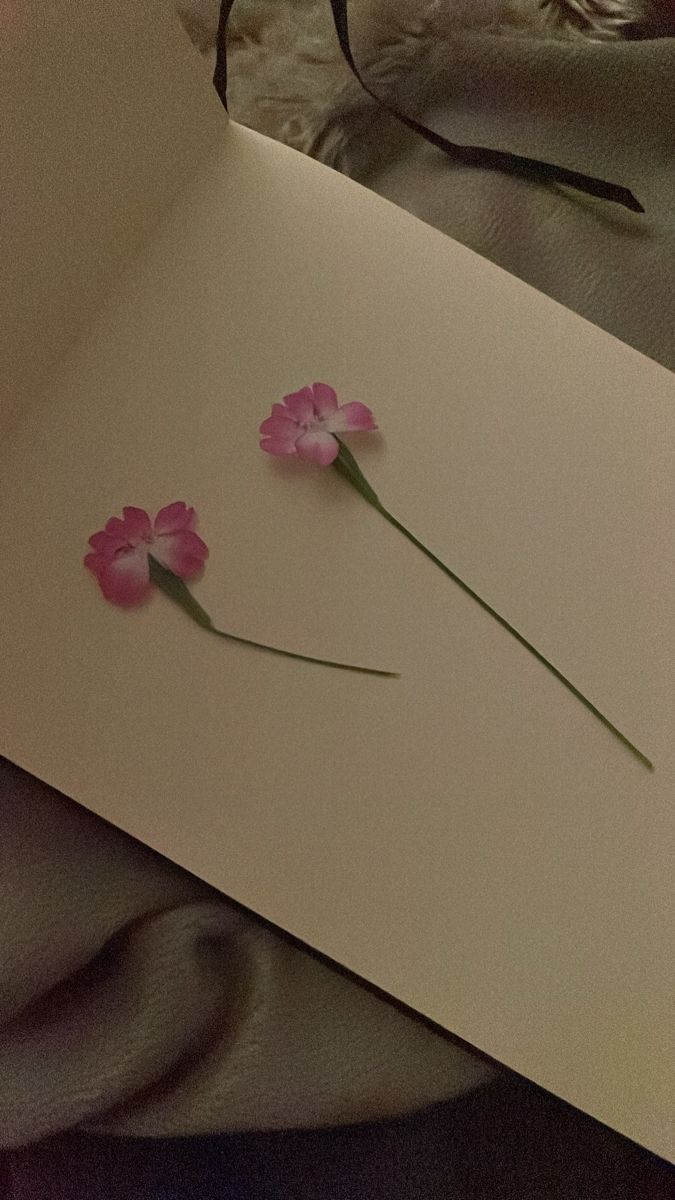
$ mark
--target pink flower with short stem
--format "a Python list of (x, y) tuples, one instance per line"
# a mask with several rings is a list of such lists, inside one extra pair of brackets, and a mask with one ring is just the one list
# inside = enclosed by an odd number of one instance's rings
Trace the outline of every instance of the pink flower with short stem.
[(94, 575), (105, 598), (113, 604), (126, 608), (141, 604), (155, 585), (181, 607), (186, 614), (202, 628), (218, 637), (286, 657), (325, 666), (379, 676), (398, 677), (397, 673), (335, 661), (274, 647), (218, 629), (187, 587), (185, 580), (192, 579), (201, 572), (209, 552), (205, 542), (195, 533), (196, 513), (181, 500), (161, 508), (153, 521), (144, 509), (128, 506), (123, 509), (123, 516), (110, 518), (103, 529), (89, 537), (90, 552), (84, 557), (84, 564)]
[(653, 763), (543, 654), (516, 628), (392, 514), (385, 506), (362, 472), (352, 452), (339, 435), (346, 432), (373, 430), (377, 428), (372, 411), (366, 405), (356, 402), (338, 406), (337, 393), (327, 384), (316, 383), (284, 397), (283, 402), (272, 405), (272, 414), (260, 426), (261, 448), (272, 455), (281, 456), (295, 455), (309, 462), (324, 466), (330, 466), (398, 531), (487, 613), (543, 666), (649, 770), (653, 770)]
[(145, 510), (131, 506), (123, 508), (123, 516), (110, 518), (103, 529), (90, 537), (89, 541), (92, 551), (84, 558), (85, 565), (93, 572), (106, 599), (123, 607), (135, 606), (143, 601), (152, 589), (150, 562), (151, 557), (181, 579), (191, 579), (199, 574), (208, 555), (208, 548), (194, 530), (196, 511), (180, 500), (160, 509), (153, 521)]
[(325, 383), (315, 383), (296, 392), (285, 396), (281, 403), (274, 404), (271, 415), (260, 425), (261, 448), (271, 455), (282, 457), (295, 455), (304, 460), (323, 466), (331, 465), (338, 456), (340, 445), (336, 435), (353, 432), (371, 431), (377, 428), (372, 412), (367, 406), (355, 400), (339, 406), (335, 390)]

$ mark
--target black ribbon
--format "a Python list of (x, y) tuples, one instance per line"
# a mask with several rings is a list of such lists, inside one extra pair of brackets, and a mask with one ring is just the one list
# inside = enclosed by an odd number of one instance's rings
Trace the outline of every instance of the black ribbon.
[[(455, 143), (423, 125), (378, 96), (363, 78), (353, 56), (349, 36), (347, 0), (330, 0), (336, 30), (342, 53), (355, 76), (368, 95), (391, 115), (457, 161), (480, 167), (485, 167), (539, 181), (560, 183), (592, 196), (616, 203), (636, 213), (644, 213), (644, 208), (628, 189), (561, 166), (495, 149)], [(227, 107), (227, 94), (226, 28), (234, 0), (222, 0), (221, 4), (217, 44), (217, 55), (214, 83), (223, 104)]]

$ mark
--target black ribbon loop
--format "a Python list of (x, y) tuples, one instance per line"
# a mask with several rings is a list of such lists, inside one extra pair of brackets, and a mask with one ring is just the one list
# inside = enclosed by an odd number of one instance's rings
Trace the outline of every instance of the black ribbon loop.
[[(629, 189), (561, 166), (495, 149), (454, 143), (402, 112), (392, 104), (378, 96), (364, 79), (355, 61), (350, 42), (347, 0), (330, 0), (337, 36), (344, 58), (366, 93), (391, 115), (457, 161), (480, 167), (485, 167), (535, 180), (563, 184), (576, 190), (623, 206), (633, 212), (643, 213), (644, 209)], [(218, 33), (217, 56), (214, 83), (223, 103), (227, 108), (227, 94), (226, 27), (234, 0), (222, 0)]]

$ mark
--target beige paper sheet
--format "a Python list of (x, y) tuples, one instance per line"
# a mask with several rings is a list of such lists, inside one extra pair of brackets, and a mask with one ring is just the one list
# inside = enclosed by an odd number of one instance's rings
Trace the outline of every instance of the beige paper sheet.
[(179, 26), (171, 6), (159, 0), (120, 4), (118, 0), (26, 0), (1, 6), (0, 21), (0, 436), (23, 409), (105, 296), (116, 273), (122, 269), (222, 134), (223, 114), (214, 106), (206, 70)]
[[(2, 452), (0, 478), (2, 578), (0, 748), (9, 758), (505, 1063), (661, 1154), (673, 1155), (673, 832), (675, 380), (670, 374), (451, 241), (336, 174), (232, 125), (215, 152)], [(212, 555), (195, 593), (217, 622), (233, 632), (307, 652), (401, 670), (400, 682), (342, 674), (220, 643), (194, 626), (160, 594), (134, 614), (106, 605), (81, 563), (88, 535), (126, 503), (155, 508), (180, 497), (195, 505)], [(383, 433), (352, 439), (361, 465), (387, 504), (565, 671), (657, 764), (651, 776), (549, 675), (330, 471), (272, 462), (258, 450), (256, 428), (274, 400), (316, 378), (373, 407)]]

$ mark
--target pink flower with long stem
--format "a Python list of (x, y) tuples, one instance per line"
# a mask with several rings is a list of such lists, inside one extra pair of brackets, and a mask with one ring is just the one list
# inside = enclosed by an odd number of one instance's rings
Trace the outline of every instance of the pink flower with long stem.
[(548, 659), (516, 628), (426, 546), (385, 507), (365, 477), (352, 453), (340, 435), (344, 433), (377, 429), (373, 414), (367, 406), (358, 402), (339, 405), (335, 390), (325, 383), (315, 383), (285, 397), (282, 404), (274, 404), (271, 415), (260, 426), (261, 448), (271, 455), (283, 457), (294, 455), (321, 466), (330, 466), (396, 529), (495, 620), (565, 687), (648, 769), (653, 770), (653, 763)]
[(110, 518), (103, 529), (89, 537), (90, 552), (84, 557), (84, 565), (94, 574), (105, 598), (112, 603), (127, 608), (141, 604), (156, 586), (181, 607), (200, 627), (221, 638), (287, 657), (325, 666), (381, 676), (397, 677), (397, 673), (324, 659), (278, 648), (218, 629), (187, 587), (185, 580), (192, 579), (202, 571), (209, 549), (195, 531), (196, 513), (181, 500), (161, 509), (153, 521), (145, 510), (130, 506), (123, 508), (123, 516)]
[(152, 589), (150, 566), (151, 557), (181, 579), (192, 579), (201, 572), (208, 554), (207, 546), (194, 530), (196, 515), (194, 509), (179, 501), (162, 508), (153, 521), (145, 510), (130, 506), (123, 508), (123, 516), (110, 518), (102, 531), (95, 533), (88, 541), (92, 549), (85, 559), (85, 564), (95, 575), (106, 599), (125, 608), (141, 603)]
[(274, 405), (271, 414), (260, 426), (262, 449), (274, 456), (296, 456), (321, 466), (331, 465), (338, 457), (340, 446), (337, 434), (373, 430), (376, 426), (371, 410), (359, 402), (352, 402), (339, 406), (335, 390), (326, 384), (316, 383), (284, 397), (282, 402)]

